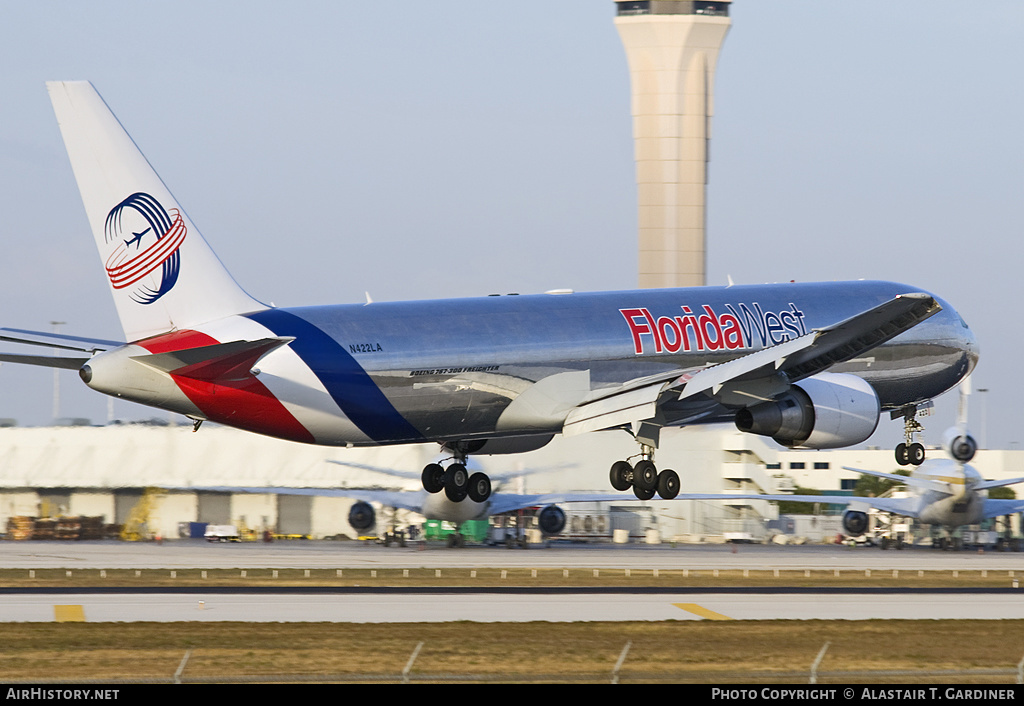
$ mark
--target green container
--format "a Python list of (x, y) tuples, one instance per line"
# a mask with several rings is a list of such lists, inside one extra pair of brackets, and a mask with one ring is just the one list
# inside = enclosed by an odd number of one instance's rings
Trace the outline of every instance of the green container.
[[(471, 520), (462, 524), (460, 534), (468, 540), (475, 542), (484, 542), (488, 536), (489, 524), (487, 520)], [(424, 534), (426, 539), (445, 539), (456, 530), (455, 524), (447, 521), (435, 520), (427, 520), (424, 524)]]

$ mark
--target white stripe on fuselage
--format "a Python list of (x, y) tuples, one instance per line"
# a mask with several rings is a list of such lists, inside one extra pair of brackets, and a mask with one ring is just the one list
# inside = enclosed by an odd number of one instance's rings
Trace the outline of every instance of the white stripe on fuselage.
[[(317, 376), (290, 346), (284, 345), (267, 354), (257, 365), (260, 371), (258, 379), (313, 436), (318, 444), (333, 445), (372, 442), (342, 411)], [(254, 340), (277, 337), (273, 331), (247, 317), (237, 316), (218, 320), (194, 327), (197, 331), (206, 334), (223, 343), (238, 340)]]

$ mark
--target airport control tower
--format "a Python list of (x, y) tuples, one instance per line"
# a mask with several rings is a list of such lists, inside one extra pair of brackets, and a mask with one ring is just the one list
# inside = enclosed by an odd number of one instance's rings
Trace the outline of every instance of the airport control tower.
[(705, 285), (705, 198), (710, 124), (713, 111), (713, 83), (718, 53), (730, 25), (729, 0), (618, 0), (615, 23), (625, 47), (631, 76), (632, 102), (639, 209), (639, 286), (645, 288), (696, 286)]

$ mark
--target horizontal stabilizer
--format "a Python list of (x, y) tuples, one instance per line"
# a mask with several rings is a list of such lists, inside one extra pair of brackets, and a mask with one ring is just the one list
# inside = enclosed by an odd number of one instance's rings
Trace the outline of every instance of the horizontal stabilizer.
[[(122, 346), (124, 342), (54, 333), (41, 332), (4, 327), (0, 329), (0, 340), (16, 343), (92, 353)], [(88, 344), (75, 346), (68, 345), (69, 343)], [(9, 334), (19, 334), (14, 336)]]
[(924, 490), (938, 492), (946, 495), (950, 494), (950, 485), (964, 485), (963, 476), (955, 478), (951, 477), (946, 482), (940, 480), (894, 474), (843, 466), (845, 470), (892, 481)]
[(235, 341), (157, 354), (133, 356), (133, 360), (160, 371), (178, 376), (212, 382), (226, 382), (242, 380), (252, 375), (252, 369), (260, 359), (273, 350), (294, 340), (294, 337), (277, 337), (250, 341)]
[(80, 358), (49, 356), (18, 355), (14, 354), (0, 353), (0, 362), (9, 362), (55, 368), (78, 370), (90, 360), (89, 358)]
[(1024, 477), (1018, 477), (1016, 478), (1001, 480), (991, 480), (983, 481), (974, 485), (974, 489), (978, 490), (995, 488), (1007, 486), (1024, 482)]

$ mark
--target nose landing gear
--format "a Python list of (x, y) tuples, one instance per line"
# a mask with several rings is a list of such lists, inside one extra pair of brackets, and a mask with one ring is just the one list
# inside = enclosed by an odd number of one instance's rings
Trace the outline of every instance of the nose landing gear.
[(893, 415), (902, 415), (904, 419), (904, 432), (906, 441), (897, 445), (895, 452), (895, 458), (897, 463), (902, 466), (911, 465), (922, 465), (926, 455), (924, 446), (914, 440), (915, 435), (923, 432), (925, 428), (916, 418), (918, 410), (918, 405), (908, 405), (897, 412)]

